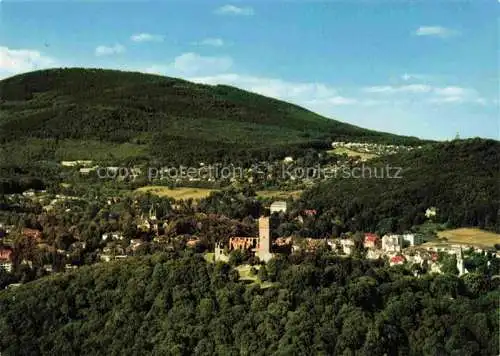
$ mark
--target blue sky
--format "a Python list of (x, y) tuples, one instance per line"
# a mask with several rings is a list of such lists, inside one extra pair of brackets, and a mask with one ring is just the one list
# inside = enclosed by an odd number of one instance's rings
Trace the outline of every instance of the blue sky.
[(0, 76), (4, 77), (41, 68), (64, 66), (102, 67), (162, 74), (210, 84), (224, 83), (295, 103), (326, 116), (369, 128), (402, 134), (437, 139), (451, 139), (458, 131), (461, 137), (479, 136), (499, 139), (498, 94), (498, 10), (500, 3), (493, 0), (461, 1), (269, 1), (239, 1), (231, 2), (201, 1), (123, 2), (119, 1), (55, 2), (40, 1), (22, 2), (3, 0), (0, 5)]

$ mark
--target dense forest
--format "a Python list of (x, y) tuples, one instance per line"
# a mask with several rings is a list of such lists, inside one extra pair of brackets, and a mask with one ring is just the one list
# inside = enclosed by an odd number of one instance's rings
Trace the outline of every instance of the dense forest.
[(19, 75), (0, 81), (0, 142), (2, 146), (0, 159), (21, 162), (54, 159), (98, 159), (159, 160), (163, 162), (188, 164), (204, 161), (219, 161), (225, 157), (254, 157), (267, 159), (270, 154), (283, 156), (295, 150), (311, 147), (328, 148), (332, 140), (357, 141), (416, 145), (422, 142), (416, 138), (393, 135), (369, 130), (320, 116), (295, 105), (223, 85), (212, 86), (196, 84), (178, 79), (146, 74), (106, 70), (73, 68), (45, 70)]
[(78, 271), (44, 278), (10, 290), (0, 292), (0, 349), (4, 355), (148, 355), (334, 355), (498, 355), (498, 281), (481, 274), (469, 274), (460, 278), (450, 274), (413, 277), (402, 269), (385, 267), (382, 262), (337, 257), (326, 252), (310, 255), (297, 255), (270, 261), (258, 275), (269, 283), (270, 287), (260, 288), (258, 284), (246, 284), (238, 280), (238, 272), (226, 264), (209, 264), (199, 255), (180, 255), (173, 252), (83, 268)]
[[(436, 207), (438, 211), (435, 220), (453, 227), (466, 226), (474, 226), (500, 233), (500, 142), (491, 140), (471, 139), (447, 142), (428, 146), (420, 150), (402, 154), (386, 156), (370, 162), (364, 178), (343, 177), (339, 175), (338, 179), (330, 179), (310, 189), (302, 195), (299, 206), (305, 209), (317, 209), (321, 212), (319, 221), (323, 235), (339, 229), (346, 231), (376, 231), (383, 233), (398, 231), (403, 232), (424, 222), (426, 209)], [(389, 166), (393, 176), (380, 179), (382, 171)], [(395, 178), (401, 167), (400, 178)]]

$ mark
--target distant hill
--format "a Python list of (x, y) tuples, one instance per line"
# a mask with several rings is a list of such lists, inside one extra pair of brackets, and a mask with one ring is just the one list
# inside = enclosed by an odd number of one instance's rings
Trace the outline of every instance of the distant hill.
[(106, 70), (73, 68), (44, 70), (19, 75), (0, 81), (0, 142), (3, 148), (0, 155), (16, 161), (57, 159), (117, 159), (156, 160), (185, 163), (232, 158), (253, 157), (266, 158), (270, 154), (279, 155), (310, 147), (326, 147), (333, 140), (391, 143), (414, 145), (423, 142), (414, 137), (399, 136), (365, 129), (321, 116), (295, 105), (224, 85), (213, 86), (197, 84), (179, 79), (147, 74)]
[[(426, 221), (425, 212), (427, 208), (436, 207), (438, 212), (435, 218), (436, 222), (446, 223), (451, 227), (478, 227), (500, 233), (500, 141), (477, 139), (468, 139), (429, 145), (420, 150), (380, 158), (369, 162), (366, 166), (365, 178), (341, 178), (344, 174), (339, 174), (339, 179), (325, 181), (302, 194), (300, 205), (305, 209), (315, 208), (322, 211), (318, 221), (323, 222), (322, 232), (327, 233), (336, 228), (330, 223), (335, 219), (341, 222), (342, 228), (346, 231), (377, 231), (382, 233), (398, 231), (403, 232)], [(402, 168), (399, 179), (395, 177), (398, 166)], [(390, 177), (383, 171), (390, 166)]]

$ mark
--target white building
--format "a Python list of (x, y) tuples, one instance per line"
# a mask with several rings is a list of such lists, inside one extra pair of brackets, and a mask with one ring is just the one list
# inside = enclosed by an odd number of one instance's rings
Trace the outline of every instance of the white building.
[(351, 239), (341, 239), (340, 242), (342, 250), (343, 253), (347, 255), (353, 254), (352, 253), (355, 245), (353, 240)]
[(12, 270), (12, 262), (11, 262), (8, 260), (0, 260), (0, 268), (3, 268), (5, 271), (10, 273)]
[(425, 216), (428, 218), (432, 218), (435, 217), (437, 213), (437, 209), (435, 207), (432, 207), (427, 209), (426, 210)]
[(95, 171), (98, 167), (99, 166), (96, 166), (92, 167), (83, 167), (79, 169), (79, 172), (82, 174), (88, 174), (93, 171)]
[(124, 238), (123, 234), (122, 234), (118, 232), (115, 232), (111, 233), (104, 233), (102, 236), (102, 241), (107, 241), (108, 239), (117, 240), (123, 240)]
[(402, 249), (403, 243), (403, 239), (401, 235), (386, 235), (382, 237), (382, 249), (387, 252), (400, 252)]
[(271, 214), (275, 213), (275, 212), (279, 213), (280, 212), (286, 212), (287, 208), (287, 203), (284, 201), (276, 201), (271, 204), (270, 209)]
[(25, 191), (21, 194), (26, 197), (31, 197), (35, 196), (35, 191), (34, 189), (30, 189)]
[(409, 234), (403, 234), (402, 236), (403, 242), (405, 245), (414, 246), (419, 245), (422, 243), (422, 239), (417, 235), (407, 233)]

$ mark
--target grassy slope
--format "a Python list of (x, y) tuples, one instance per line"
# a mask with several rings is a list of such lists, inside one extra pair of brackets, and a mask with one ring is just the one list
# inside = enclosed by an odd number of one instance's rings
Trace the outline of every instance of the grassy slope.
[(210, 193), (214, 191), (213, 189), (196, 188), (184, 187), (178, 187), (173, 189), (163, 186), (147, 186), (136, 189), (136, 193), (150, 193), (162, 197), (168, 197), (176, 199), (199, 199), (207, 197)]
[[(162, 197), (170, 197), (176, 199), (198, 199), (207, 197), (212, 192), (217, 190), (211, 189), (184, 187), (177, 187), (173, 189), (163, 186), (145, 186), (134, 190), (138, 193), (150, 193)], [(300, 190), (292, 191), (284, 191), (269, 190), (265, 191), (257, 191), (256, 193), (258, 197), (280, 199), (287, 199), (288, 197), (292, 197), (296, 198), (300, 196), (301, 192)]]
[(359, 157), (363, 160), (370, 160), (370, 159), (378, 157), (378, 155), (376, 154), (368, 153), (364, 152), (360, 152), (347, 148), (341, 147), (339, 147), (332, 150), (329, 150), (328, 153), (333, 154), (341, 155), (345, 153), (347, 156), (352, 157)]
[(495, 233), (475, 228), (458, 228), (460, 229), (447, 230), (438, 232), (438, 238), (446, 238), (448, 243), (468, 244), (475, 245), (491, 247), (496, 244), (500, 244), (500, 234)]
[(207, 156), (225, 153), (232, 150), (256, 150), (279, 146), (287, 147), (298, 144), (311, 145), (312, 141), (338, 139), (415, 143), (417, 139), (392, 135), (368, 130), (320, 116), (294, 105), (227, 86), (212, 86), (196, 84), (177, 79), (153, 75), (118, 71), (74, 68), (46, 70), (16, 76), (0, 81), (0, 140), (2, 144), (4, 157), (19, 158), (81, 159), (167, 157), (181, 154)]

